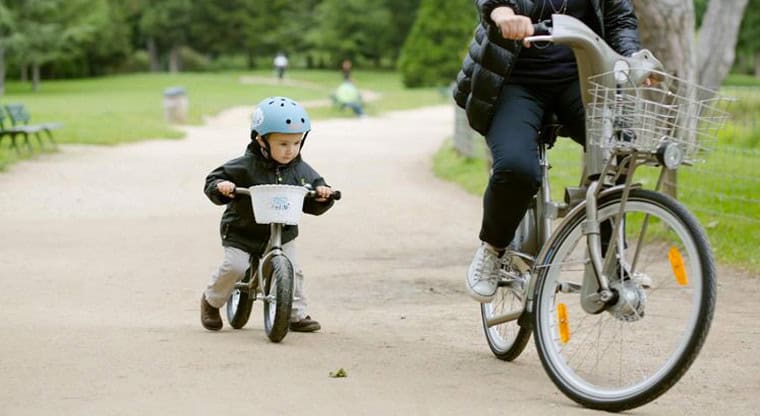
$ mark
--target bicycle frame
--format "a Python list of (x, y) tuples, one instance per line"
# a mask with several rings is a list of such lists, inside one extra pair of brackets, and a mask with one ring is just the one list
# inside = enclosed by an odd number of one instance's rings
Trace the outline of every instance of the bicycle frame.
[[(283, 224), (277, 223), (270, 223), (270, 238), (266, 248), (258, 260), (256, 268), (250, 270), (251, 275), (247, 282), (242, 281), (235, 283), (235, 288), (244, 290), (254, 296), (254, 300), (262, 300), (275, 295), (265, 295), (263, 282), (264, 268), (269, 262), (272, 257), (279, 255), (285, 257), (290, 263), (290, 260), (282, 249), (282, 232)], [(245, 188), (236, 188), (236, 193), (249, 196), (250, 198), (250, 191)], [(254, 263), (252, 259), (251, 265)]]
[[(547, 150), (552, 144), (546, 133), (556, 131), (556, 126), (542, 126), (537, 139), (543, 181), (500, 263), (497, 292), (490, 302), (481, 304), (481, 316), (489, 347), (496, 357), (507, 362), (518, 358), (533, 335), (541, 362), (555, 385), (569, 398), (587, 407), (611, 411), (627, 410), (652, 401), (674, 385), (695, 359), (706, 336), (715, 306), (715, 269), (710, 247), (699, 221), (681, 203), (659, 192), (666, 172), (697, 160), (707, 140), (715, 139), (728, 114), (718, 93), (661, 71), (659, 64), (646, 50), (627, 58), (617, 54), (579, 20), (565, 15), (553, 15), (553, 27), (543, 22), (533, 28), (551, 34), (526, 38), (530, 42), (548, 41), (573, 48), (578, 63), (586, 133), (582, 173), (578, 187), (566, 187), (564, 202), (551, 201)], [(655, 190), (642, 189), (632, 180), (638, 167), (644, 165), (662, 167)], [(554, 230), (551, 226), (560, 217), (564, 217)], [(626, 325), (646, 319), (648, 324)]]
[[(536, 199), (536, 221), (537, 245), (540, 249), (535, 258), (533, 268), (540, 267), (550, 241), (557, 236), (551, 235), (551, 225), (553, 220), (579, 210), (585, 210), (587, 219), (583, 229), (587, 242), (591, 273), (586, 273), (582, 287), (570, 290), (580, 290), (584, 307), (589, 313), (597, 313), (603, 310), (606, 304), (614, 295), (610, 288), (606, 271), (612, 267), (615, 256), (610, 255), (618, 246), (617, 241), (621, 236), (618, 224), (622, 223), (622, 207), (614, 222), (613, 232), (607, 253), (602, 253), (600, 226), (597, 213), (597, 201), (608, 194), (623, 191), (625, 200), (632, 186), (633, 172), (638, 165), (634, 162), (635, 154), (630, 156), (622, 168), (615, 165), (616, 155), (606, 155), (601, 145), (594, 145), (587, 136), (580, 188), (566, 188), (566, 204), (551, 201), (548, 177), (548, 162), (545, 156), (545, 145), (541, 144), (541, 161), (544, 180)], [(579, 20), (567, 15), (552, 15), (552, 34), (534, 36), (524, 39), (530, 42), (549, 42), (570, 47), (575, 54), (578, 68), (582, 100), (585, 106), (592, 102), (590, 76), (596, 76), (594, 82), (612, 88), (620, 81), (619, 74), (627, 82), (639, 85), (653, 72), (662, 68), (660, 62), (646, 49), (627, 57), (621, 56), (607, 45), (600, 37)], [(603, 188), (605, 178), (612, 172), (618, 178), (623, 170), (626, 175), (626, 184)], [(530, 279), (526, 292), (525, 310), (532, 312), (535, 295), (535, 279)]]

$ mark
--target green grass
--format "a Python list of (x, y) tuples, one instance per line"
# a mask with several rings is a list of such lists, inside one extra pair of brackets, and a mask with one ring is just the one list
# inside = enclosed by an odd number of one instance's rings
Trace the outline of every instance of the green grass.
[[(244, 105), (252, 108), (259, 100), (272, 95), (284, 95), (300, 101), (326, 99), (342, 80), (339, 71), (297, 70), (289, 71), (287, 75), (288, 83), (242, 83), (241, 77), (255, 77), (273, 81), (272, 70), (260, 70), (249, 72), (192, 73), (170, 74), (135, 74), (76, 80), (44, 80), (38, 93), (32, 92), (28, 83), (12, 82), (6, 83), (6, 94), (0, 98), (0, 104), (13, 103), (24, 103), (32, 115), (32, 122), (59, 121), (65, 126), (53, 133), (58, 143), (73, 143), (107, 145), (157, 138), (181, 138), (184, 134), (165, 122), (162, 105), (164, 88), (181, 85), (186, 89), (189, 102), (189, 124), (200, 124), (204, 115), (213, 115), (228, 107)], [(368, 104), (368, 113), (375, 114), (392, 110), (407, 109), (446, 102), (434, 88), (410, 90), (404, 88), (397, 73), (378, 71), (355, 71), (353, 75), (358, 86), (380, 94), (380, 100)], [(351, 117), (350, 111), (340, 111), (331, 107), (309, 109), (312, 118)], [(0, 147), (0, 171), (19, 157), (6, 149), (9, 142), (6, 138)]]
[(726, 79), (722, 85), (729, 86), (760, 86), (760, 78), (751, 75), (741, 74), (730, 74)]

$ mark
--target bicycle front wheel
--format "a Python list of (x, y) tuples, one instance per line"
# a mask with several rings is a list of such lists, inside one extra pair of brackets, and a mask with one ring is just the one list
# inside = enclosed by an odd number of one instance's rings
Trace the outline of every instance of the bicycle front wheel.
[[(611, 411), (621, 411), (646, 404), (663, 394), (679, 380), (695, 359), (707, 335), (714, 310), (716, 294), (713, 257), (705, 235), (695, 218), (677, 201), (660, 193), (633, 189), (624, 205), (624, 227), (620, 227), (623, 250), (619, 250), (617, 272), (610, 276), (610, 287), (618, 296), (599, 313), (589, 313), (582, 307), (580, 290), (585, 274), (591, 272), (582, 225), (586, 218), (583, 210), (566, 219), (538, 268), (534, 319), (535, 343), (544, 368), (562, 392), (584, 406)], [(621, 193), (605, 196), (598, 204), (600, 221), (614, 218), (620, 209)]]
[(264, 315), (264, 324), (265, 332), (272, 342), (280, 342), (287, 334), (289, 327), (289, 321), (292, 307), (293, 279), (294, 274), (292, 265), (288, 258), (282, 255), (271, 256), (269, 269), (270, 273), (265, 282)]

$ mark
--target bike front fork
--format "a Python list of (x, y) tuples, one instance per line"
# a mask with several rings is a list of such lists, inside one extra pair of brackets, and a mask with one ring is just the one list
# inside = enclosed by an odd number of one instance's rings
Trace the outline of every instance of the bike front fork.
[[(588, 262), (584, 268), (584, 276), (581, 291), (581, 305), (586, 312), (594, 314), (603, 311), (615, 298), (615, 292), (610, 289), (609, 277), (605, 271), (612, 270), (611, 263), (616, 256), (610, 254), (622, 248), (624, 244), (616, 243), (617, 237), (623, 238), (621, 227), (617, 224), (622, 224), (622, 215), (620, 215), (611, 222), (612, 230), (607, 242), (607, 253), (602, 253), (603, 249), (600, 221), (598, 217), (599, 181), (593, 181), (589, 186), (586, 193), (586, 219), (582, 225), (582, 231), (586, 238), (587, 244)], [(618, 257), (622, 260), (623, 253), (619, 253)]]

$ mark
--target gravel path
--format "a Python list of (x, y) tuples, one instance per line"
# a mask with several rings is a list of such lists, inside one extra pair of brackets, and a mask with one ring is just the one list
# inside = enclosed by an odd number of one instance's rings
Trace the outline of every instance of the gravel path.
[[(313, 334), (290, 333), (281, 344), (271, 344), (262, 330), (261, 304), (255, 304), (252, 319), (243, 331), (206, 332), (199, 324), (198, 300), (203, 287), (222, 254), (216, 231), (222, 209), (209, 203), (201, 192), (204, 176), (213, 168), (243, 151), (249, 109), (230, 109), (201, 126), (187, 128), (185, 140), (158, 140), (114, 147), (63, 146), (63, 151), (23, 162), (0, 175), (0, 232), (0, 280), (6, 293), (0, 312), (0, 415), (377, 415), (508, 414), (543, 415), (555, 410), (564, 415), (595, 413), (575, 405), (558, 392), (543, 370), (532, 346), (513, 364), (493, 359), (481, 330), (478, 306), (465, 296), (462, 277), (476, 244), (481, 200), (431, 176), (431, 155), (452, 131), (453, 113), (450, 107), (436, 107), (369, 118), (317, 121), (306, 145), (304, 155), (345, 197), (325, 216), (304, 218), (299, 249), (311, 303), (310, 314), (322, 323), (323, 331)], [(739, 277), (729, 270), (721, 270), (717, 315), (702, 354), (683, 380), (657, 401), (630, 413), (675, 415), (760, 414), (759, 327), (752, 313), (758, 313), (758, 278)], [(348, 378), (329, 378), (329, 372), (345, 368)]]

